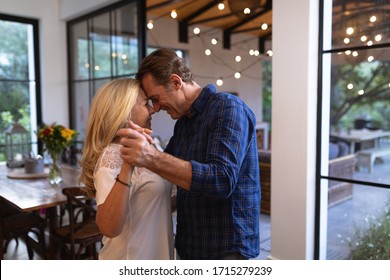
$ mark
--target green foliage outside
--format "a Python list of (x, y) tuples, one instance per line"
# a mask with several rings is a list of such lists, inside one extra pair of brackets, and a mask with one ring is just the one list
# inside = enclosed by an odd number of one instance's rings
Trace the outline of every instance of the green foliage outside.
[(354, 242), (349, 244), (351, 251), (351, 259), (356, 260), (390, 260), (390, 207), (388, 206), (385, 210), (384, 214), (378, 218), (373, 218), (367, 222), (369, 222), (368, 229), (357, 229), (354, 238)]
[(272, 110), (272, 61), (271, 60), (267, 60), (262, 63), (263, 78), (263, 121), (267, 122), (271, 124)]
[(30, 121), (29, 92), (29, 86), (28, 81), (29, 77), (28, 64), (28, 32), (27, 25), (23, 24), (5, 21), (0, 20), (0, 97), (0, 161), (5, 161), (5, 153), (4, 149), (5, 141), (5, 132), (14, 122), (18, 122), (28, 130), (31, 128)]
[[(363, 62), (332, 66), (331, 93), (332, 91), (331, 102), (330, 123), (333, 128), (346, 130), (354, 128), (354, 120), (361, 119), (371, 120), (373, 128), (380, 128), (386, 130), (390, 130), (390, 89), (389, 85), (390, 67), (390, 61), (375, 61), (371, 62)], [(348, 89), (349, 84), (353, 85), (353, 89)]]

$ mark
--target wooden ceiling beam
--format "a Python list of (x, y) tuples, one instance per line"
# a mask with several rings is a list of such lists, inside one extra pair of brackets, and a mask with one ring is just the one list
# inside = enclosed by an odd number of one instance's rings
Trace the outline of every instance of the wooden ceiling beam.
[(268, 12), (272, 10), (272, 0), (267, 0), (266, 4), (263, 10), (260, 11), (247, 17), (241, 21), (236, 24), (233, 25), (223, 31), (223, 47), (226, 49), (230, 49), (230, 41), (231, 41), (230, 37), (234, 30), (243, 25), (251, 21)]
[(179, 42), (186, 43), (188, 43), (188, 23), (193, 19), (201, 15), (206, 12), (213, 7), (218, 4), (219, 0), (214, 0), (206, 4), (195, 12), (193, 13), (189, 16), (180, 20), (179, 21)]

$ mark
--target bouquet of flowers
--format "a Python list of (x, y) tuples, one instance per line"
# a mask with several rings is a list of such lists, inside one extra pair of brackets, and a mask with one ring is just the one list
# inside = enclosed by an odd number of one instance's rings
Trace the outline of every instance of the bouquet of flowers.
[(62, 180), (62, 176), (60, 168), (58, 162), (62, 150), (67, 147), (71, 145), (77, 136), (76, 131), (55, 123), (51, 125), (45, 125), (39, 129), (37, 133), (38, 139), (44, 143), (46, 149), (50, 155), (52, 159), (52, 163), (50, 168), (49, 177), (50, 183), (53, 185), (58, 185)]
[(57, 154), (61, 152), (65, 148), (71, 145), (73, 141), (77, 135), (76, 131), (55, 123), (51, 125), (45, 125), (39, 129), (37, 135), (39, 140), (43, 142), (46, 148), (50, 155)]

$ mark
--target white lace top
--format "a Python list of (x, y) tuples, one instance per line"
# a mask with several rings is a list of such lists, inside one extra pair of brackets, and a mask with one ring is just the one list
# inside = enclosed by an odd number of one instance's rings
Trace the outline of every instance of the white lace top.
[[(127, 220), (120, 235), (114, 238), (103, 237), (103, 247), (99, 254), (99, 259), (113, 259), (117, 260), (122, 259), (143, 260), (154, 259), (158, 260), (163, 259), (173, 259), (173, 232), (170, 199), (173, 185), (156, 174), (144, 168), (135, 168), (131, 180), (133, 186), (130, 192), (128, 200), (127, 216)], [(119, 172), (122, 164), (119, 150), (121, 146), (118, 144), (110, 144), (103, 152), (97, 163), (94, 174), (94, 180), (96, 191), (96, 199), (97, 205), (103, 204), (115, 182), (115, 178)]]

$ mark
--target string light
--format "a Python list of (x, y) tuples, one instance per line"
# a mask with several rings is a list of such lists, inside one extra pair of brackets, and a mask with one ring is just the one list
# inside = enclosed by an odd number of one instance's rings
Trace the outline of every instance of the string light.
[(222, 11), (223, 9), (224, 11), (225, 6), (223, 2), (220, 2), (218, 5), (218, 9)]
[(367, 58), (368, 62), (372, 62), (374, 59), (374, 57), (372, 56), (370, 56)]
[(153, 24), (153, 20), (149, 20), (147, 24), (147, 28), (150, 30), (152, 30), (154, 26)]
[(364, 36), (360, 36), (362, 37), (360, 38), (362, 42), (363, 42), (367, 41), (367, 36), (363, 35)]
[(372, 46), (373, 44), (373, 43), (370, 39), (367, 43), (367, 46)]
[(358, 93), (358, 95), (363, 95), (364, 94), (364, 90), (359, 90)]
[(246, 16), (247, 15), (251, 13), (251, 12), (250, 8), (245, 8), (243, 12)]
[(370, 18), (370, 22), (374, 23), (377, 19), (376, 16), (371, 16)]
[(345, 44), (349, 44), (350, 43), (350, 39), (349, 38), (345, 38), (344, 41)]
[(382, 40), (382, 35), (379, 34), (375, 36), (375, 41), (376, 41), (378, 42)]
[[(218, 52), (216, 53), (214, 49), (207, 46), (207, 42), (212, 45), (216, 46), (219, 42), (219, 39), (216, 37), (210, 37), (209, 41), (204, 40), (204, 36), (205, 36), (212, 31), (218, 30), (215, 28), (210, 28), (205, 31), (202, 30), (202, 36), (199, 35), (201, 31), (199, 27), (195, 27), (193, 30), (193, 34), (198, 36), (192, 36), (197, 37), (203, 41), (201, 42), (205, 45), (204, 52), (206, 56), (210, 56), (213, 62), (224, 67), (228, 69), (230, 68), (233, 72), (232, 74), (217, 78), (218, 77), (209, 77), (211, 76), (204, 77), (194, 74), (195, 76), (206, 79), (216, 79), (216, 83), (218, 86), (222, 86), (224, 81), (222, 80), (225, 78), (233, 78), (239, 79), (244, 74), (241, 74), (251, 68), (258, 63), (260, 63), (261, 59), (254, 60), (250, 63), (237, 71), (233, 70), (232, 64), (228, 63), (226, 59), (222, 59), (218, 56)], [(249, 41), (255, 40), (257, 38), (252, 38), (250, 39), (246, 39), (241, 42), (237, 42), (231, 46), (233, 47), (235, 44), (238, 51), (242, 51), (243, 50), (242, 46)], [(175, 19), (179, 16), (176, 8), (170, 12), (166, 12), (165, 16), (171, 16), (171, 18)], [(154, 27), (154, 20), (159, 18), (163, 18), (163, 15), (153, 19), (148, 20), (147, 27), (151, 31)], [(249, 50), (249, 55), (254, 56), (260, 56), (260, 51), (253, 48)], [(219, 1), (218, 6), (218, 10), (223, 10), (225, 7), (224, 1)], [(262, 23), (260, 27), (262, 30), (266, 30), (269, 27), (267, 23)], [(241, 62), (243, 58), (239, 55), (236, 55), (234, 58), (236, 62)], [(251, 10), (248, 8), (243, 12), (246, 14), (250, 14)], [(267, 53), (268, 57), (272, 56), (272, 51), (270, 49)], [(251, 77), (247, 75), (245, 76), (252, 79), (260, 79), (257, 76)], [(184, 5), (178, 8), (180, 9), (184, 7)], [(127, 62), (123, 59), (123, 63)]]
[(175, 19), (177, 18), (177, 14), (176, 10), (172, 10), (170, 15), (171, 15), (172, 18)]
[(353, 90), (353, 86), (354, 87), (352, 83), (349, 83), (347, 86), (347, 88), (351, 90), (352, 88)]
[(346, 33), (349, 35), (353, 34), (354, 32), (354, 28), (353, 27), (349, 27), (346, 29)]

